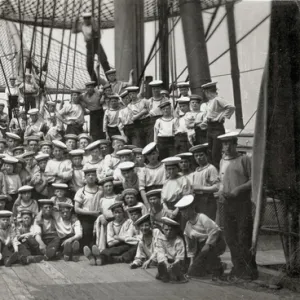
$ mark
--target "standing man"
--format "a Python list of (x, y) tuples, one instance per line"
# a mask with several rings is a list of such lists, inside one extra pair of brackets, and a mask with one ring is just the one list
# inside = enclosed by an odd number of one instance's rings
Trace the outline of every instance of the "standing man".
[(88, 109), (90, 112), (90, 134), (93, 138), (93, 140), (104, 139), (106, 138), (104, 133), (103, 130), (103, 120), (104, 114), (103, 107), (104, 99), (99, 91), (95, 90), (96, 81), (92, 81), (87, 83), (86, 84), (86, 93), (83, 94), (81, 103), (83, 103), (84, 108)]
[(16, 78), (14, 77), (12, 77), (9, 79), (10, 83), (8, 87), (6, 87), (5, 92), (6, 98), (8, 102), (8, 111), (10, 121), (12, 119), (12, 115), (14, 111), (15, 108), (18, 107), (19, 95), (19, 90), (15, 83), (16, 83)]
[(4, 112), (4, 111), (5, 104), (4, 103), (0, 103), (0, 130), (3, 137), (5, 136), (5, 132), (9, 131), (8, 130), (9, 120), (8, 114)]
[(209, 146), (209, 154), (210, 162), (217, 168), (219, 168), (219, 164), (222, 156), (222, 144), (218, 137), (220, 135), (225, 133), (224, 122), (225, 122), (225, 118), (230, 119), (235, 110), (234, 106), (228, 103), (218, 96), (217, 89), (217, 82), (210, 82), (201, 86), (207, 99), (206, 116), (205, 120), (207, 123), (207, 138)]
[(132, 86), (133, 82), (133, 70), (131, 70), (129, 74), (129, 78), (128, 82), (125, 82), (117, 80), (116, 74), (116, 70), (115, 69), (111, 69), (105, 72), (105, 73), (108, 80), (111, 86), (113, 93), (120, 94), (124, 91), (126, 87)]
[[(97, 76), (94, 69), (94, 57), (97, 53), (99, 62), (97, 68), (100, 62), (103, 68), (107, 72), (110, 68), (107, 58), (106, 54), (100, 42), (100, 38), (99, 34), (100, 32), (98, 28), (98, 24), (94, 21), (92, 17), (92, 13), (86, 11), (83, 15), (83, 22), (79, 22), (78, 16), (73, 23), (72, 33), (78, 34), (79, 32), (83, 33), (86, 44), (87, 55), (86, 56), (86, 64), (88, 72), (90, 76), (91, 80), (97, 82)], [(98, 80), (101, 80), (100, 76)]]
[(258, 273), (254, 255), (251, 252), (253, 223), (252, 214), (251, 189), (251, 160), (249, 156), (239, 154), (236, 149), (238, 138), (238, 133), (231, 132), (217, 137), (222, 144), (224, 155), (220, 163), (220, 174), (221, 184), (219, 192), (219, 201), (224, 204), (224, 225), (226, 241), (231, 253), (233, 268), (230, 274), (230, 279), (239, 278), (237, 279), (253, 280), (257, 279)]

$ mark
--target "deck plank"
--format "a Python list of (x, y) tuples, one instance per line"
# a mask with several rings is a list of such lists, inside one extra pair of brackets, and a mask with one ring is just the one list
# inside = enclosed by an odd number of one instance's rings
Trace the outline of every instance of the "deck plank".
[[(62, 284), (71, 284), (71, 281), (62, 274), (55, 269), (55, 268), (51, 262), (44, 261), (39, 264), (39, 265), (42, 270), (57, 284), (61, 285)], [(59, 263), (61, 262), (56, 262)]]
[(0, 266), (0, 289), (1, 291), (0, 296), (0, 300), (15, 300), (15, 298), (12, 293), (8, 286), (4, 280), (2, 273), (2, 269)]

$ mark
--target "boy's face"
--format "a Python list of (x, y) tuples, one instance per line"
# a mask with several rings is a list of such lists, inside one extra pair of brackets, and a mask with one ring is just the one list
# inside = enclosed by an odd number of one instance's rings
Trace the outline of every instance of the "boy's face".
[(24, 159), (26, 164), (27, 164), (27, 166), (31, 167), (33, 163), (33, 157), (27, 157)]
[(207, 157), (205, 152), (198, 152), (194, 153), (194, 156), (196, 163), (200, 165), (200, 164), (202, 165), (207, 163)]
[(43, 161), (39, 161), (38, 164), (41, 171), (44, 171), (46, 167), (48, 160), (41, 160)]
[(81, 138), (79, 142), (79, 148), (81, 149), (85, 149), (88, 145), (89, 143), (87, 139), (83, 138)]
[(131, 160), (131, 155), (130, 154), (128, 155), (121, 155), (119, 156), (120, 160), (120, 162), (132, 161)]
[(39, 151), (38, 150), (38, 142), (36, 141), (30, 141), (28, 145), (29, 150), (35, 152)]
[(120, 222), (124, 220), (125, 216), (123, 209), (120, 207), (118, 207), (114, 209), (113, 212), (114, 217), (117, 222)]
[(106, 88), (104, 91), (105, 96), (113, 95), (112, 94), (113, 92), (111, 88)]
[(32, 122), (34, 123), (38, 120), (38, 116), (36, 113), (35, 115), (31, 115), (30, 117)]
[(10, 223), (10, 218), (8, 217), (3, 218), (5, 217), (1, 218), (0, 219), (0, 227), (3, 229), (7, 229), (9, 227)]
[(129, 92), (128, 96), (130, 99), (130, 100), (134, 102), (135, 100), (136, 102), (137, 96), (137, 92)]
[(18, 156), (23, 154), (24, 152), (24, 151), (20, 149), (21, 150), (16, 150), (13, 152), (14, 156)]
[(126, 204), (130, 207), (135, 206), (137, 204), (137, 200), (135, 195), (133, 194), (127, 194), (126, 196), (125, 194), (124, 200)]
[(121, 173), (125, 180), (129, 180), (133, 177), (134, 171), (135, 170), (121, 170)]
[(9, 148), (14, 148), (16, 145), (16, 141), (14, 139), (10, 138), (7, 139), (7, 144)]
[(67, 208), (61, 208), (60, 210), (60, 214), (63, 220), (70, 220), (71, 216), (71, 209)]
[(146, 155), (147, 159), (150, 162), (148, 163), (152, 163), (154, 164), (158, 162), (158, 158), (159, 156), (158, 151), (155, 150), (150, 153)]
[(78, 167), (82, 165), (82, 160), (83, 160), (82, 156), (74, 156), (73, 158), (72, 156), (72, 160), (71, 158), (72, 162), (73, 166), (74, 166)]
[(144, 156), (141, 154), (136, 154), (135, 157), (135, 159), (139, 166), (143, 166), (145, 162)]
[(165, 235), (167, 239), (172, 239), (176, 237), (176, 231), (174, 227), (166, 224), (163, 225), (163, 229), (164, 235)]
[(169, 165), (171, 166), (166, 166), (166, 172), (168, 177), (172, 179), (173, 178), (175, 178), (178, 174), (178, 172), (179, 170), (177, 165)]
[(117, 108), (118, 106), (118, 99), (113, 98), (111, 99), (110, 100), (110, 107), (113, 108)]
[(189, 105), (187, 104), (179, 104), (179, 107), (182, 112), (185, 113), (189, 111)]
[(0, 211), (5, 209), (6, 201), (0, 200)]
[(92, 85), (88, 86), (86, 88), (88, 94), (93, 94), (95, 90), (94, 86)]
[(73, 139), (68, 139), (66, 142), (67, 149), (70, 151), (76, 149), (76, 141)]
[(108, 195), (112, 194), (113, 192), (113, 183), (111, 182), (106, 182), (103, 186), (104, 193)]
[(133, 222), (137, 221), (142, 215), (141, 210), (136, 210), (131, 212), (130, 213), (130, 217)]
[(196, 100), (192, 100), (190, 101), (191, 107), (194, 111), (196, 111), (200, 109), (200, 101)]
[(41, 151), (42, 153), (51, 155), (52, 150), (50, 146), (46, 145), (44, 145), (43, 147), (42, 145)]
[(170, 116), (171, 114), (171, 105), (166, 105), (168, 106), (164, 106), (161, 110), (163, 114), (163, 116)]
[(63, 153), (64, 153), (62, 149), (57, 147), (54, 147), (53, 154), (53, 156), (57, 159), (62, 159), (63, 157)]
[(152, 93), (154, 97), (160, 97), (161, 96), (160, 93), (162, 89), (160, 86), (154, 86), (156, 87), (152, 87)]
[(61, 198), (65, 196), (66, 190), (64, 189), (58, 189), (56, 188), (54, 192), (55, 195), (59, 198)]
[(91, 173), (86, 173), (85, 176), (86, 181), (88, 184), (92, 184), (96, 183), (97, 179), (96, 172), (89, 172)]
[(188, 96), (188, 91), (190, 90), (186, 87), (182, 87), (178, 90), (180, 90), (180, 94), (183, 96)]
[(112, 146), (116, 153), (118, 150), (119, 150), (124, 147), (124, 142), (123, 142), (119, 140), (114, 140), (113, 142), (113, 146)]
[(3, 168), (7, 173), (9, 175), (13, 174), (14, 169), (14, 165), (12, 164), (4, 163)]
[(22, 223), (25, 224), (23, 225), (27, 227), (31, 225), (32, 221), (32, 217), (30, 215), (26, 214), (22, 216)]
[(108, 73), (107, 78), (109, 82), (114, 82), (116, 79), (116, 73), (111, 73), (113, 74), (109, 74)]
[(180, 169), (183, 170), (188, 170), (189, 168), (189, 160), (184, 158), (183, 157), (179, 163)]
[(100, 151), (103, 157), (107, 155), (109, 150), (108, 145), (106, 144), (101, 144), (100, 147)]
[(223, 151), (225, 155), (231, 154), (231, 153), (235, 152), (236, 148), (236, 143), (232, 142), (234, 141), (228, 140), (230, 141), (223, 141), (222, 144), (222, 151)]
[(131, 98), (130, 100), (129, 95), (127, 95), (123, 97), (122, 100), (125, 106), (126, 106), (131, 102)]
[(151, 206), (155, 207), (159, 207), (161, 204), (161, 197), (160, 199), (159, 195), (151, 195), (148, 200)]
[(44, 204), (42, 208), (42, 212), (43, 216), (50, 217), (52, 214), (53, 209), (53, 205), (49, 204)]
[(31, 198), (31, 191), (25, 191), (27, 192), (22, 192), (21, 195), (21, 199), (26, 202), (27, 200), (28, 202)]
[(151, 231), (151, 225), (150, 221), (149, 221), (142, 223), (139, 228), (141, 232), (144, 236), (144, 234), (149, 234)]
[(91, 150), (90, 153), (93, 159), (98, 159), (100, 156), (101, 155), (100, 148), (95, 148)]
[(5, 144), (4, 143), (0, 143), (0, 153), (3, 153), (5, 149)]

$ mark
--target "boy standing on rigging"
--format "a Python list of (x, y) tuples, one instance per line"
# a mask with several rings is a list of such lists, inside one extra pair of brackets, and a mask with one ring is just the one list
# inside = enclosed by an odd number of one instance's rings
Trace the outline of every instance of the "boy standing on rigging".
[(16, 79), (15, 77), (11, 77), (9, 80), (10, 83), (8, 87), (6, 87), (5, 92), (8, 103), (8, 110), (9, 118), (11, 121), (14, 110), (18, 105), (19, 97), (19, 90), (15, 83), (16, 83)]

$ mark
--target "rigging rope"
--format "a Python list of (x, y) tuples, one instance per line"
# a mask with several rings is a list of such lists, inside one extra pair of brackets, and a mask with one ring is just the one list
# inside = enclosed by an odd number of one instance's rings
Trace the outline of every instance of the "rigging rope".
[(40, 62), (40, 66), (39, 83), (40, 87), (43, 89), (44, 87), (41, 82), (42, 80), (42, 76), (43, 60), (43, 54), (44, 38), (44, 22), (45, 6), (45, 0), (42, 0), (42, 24), (41, 41), (41, 51)]
[(101, 0), (98, 0), (98, 40), (99, 38), (98, 43), (97, 55), (98, 57), (97, 69), (98, 83), (98, 88), (99, 90), (100, 82), (100, 62), (101, 46)]
[(213, 14), (211, 16), (210, 21), (207, 28), (205, 35), (205, 37), (206, 39), (208, 35), (213, 24), (216, 17), (221, 4), (221, 0), (219, 2), (219, 4), (214, 10)]

